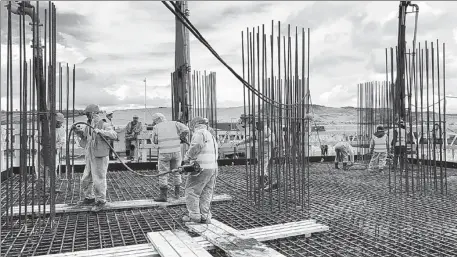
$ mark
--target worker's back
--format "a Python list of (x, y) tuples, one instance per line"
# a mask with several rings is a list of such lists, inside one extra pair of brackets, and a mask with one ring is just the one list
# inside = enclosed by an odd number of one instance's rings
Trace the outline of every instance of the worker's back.
[(163, 121), (155, 126), (154, 130), (157, 137), (157, 142), (159, 150), (159, 153), (173, 153), (181, 151), (180, 140), (181, 142), (178, 132), (177, 126), (175, 121)]

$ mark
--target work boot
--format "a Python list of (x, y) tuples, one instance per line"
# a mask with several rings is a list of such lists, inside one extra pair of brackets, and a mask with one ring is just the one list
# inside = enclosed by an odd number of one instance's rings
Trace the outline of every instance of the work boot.
[(339, 163), (335, 163), (335, 169), (339, 169), (338, 164)]
[(104, 209), (105, 206), (106, 208), (106, 202), (98, 201), (94, 204), (96, 205), (92, 207), (91, 211), (96, 212), (100, 211)]
[(269, 190), (272, 189), (270, 190), (275, 190), (279, 188), (279, 186), (277, 182), (273, 182), (275, 183), (272, 183), (271, 187), (268, 185), (265, 187), (264, 188), (265, 191)]
[(191, 219), (189, 216), (185, 215), (182, 217), (182, 221), (184, 222), (188, 222), (201, 223), (201, 219), (197, 220), (195, 219)]
[(154, 201), (159, 202), (167, 202), (167, 195), (168, 187), (164, 187), (160, 188), (160, 193), (159, 197), (154, 198)]
[(211, 219), (210, 218), (206, 219), (208, 218), (204, 218), (202, 217), (200, 221), (200, 223), (205, 224), (211, 224)]
[(95, 199), (94, 198), (90, 199), (89, 198), (85, 198), (84, 200), (78, 202), (78, 205), (91, 205), (95, 203)]
[(347, 163), (343, 163), (343, 170), (348, 170)]
[(256, 190), (262, 189), (266, 186), (268, 185), (268, 176), (263, 176), (261, 175), (259, 176), (258, 185), (255, 186), (255, 190), (258, 191)]
[(180, 197), (180, 187), (181, 189), (180, 185), (176, 185), (174, 190), (175, 194), (175, 198), (179, 199)]

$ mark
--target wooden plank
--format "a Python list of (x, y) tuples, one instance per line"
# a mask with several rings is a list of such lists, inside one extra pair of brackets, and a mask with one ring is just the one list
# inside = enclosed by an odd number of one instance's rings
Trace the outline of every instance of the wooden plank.
[(147, 234), (147, 236), (149, 240), (153, 245), (157, 252), (163, 257), (181, 257), (173, 248), (168, 242), (162, 235), (160, 232), (152, 232)]
[(195, 224), (188, 223), (187, 225), (191, 230), (200, 234), (210, 242), (216, 246), (222, 249), (228, 256), (237, 257), (249, 256), (256, 257), (279, 257), (283, 255), (259, 242), (253, 238), (246, 239), (242, 239), (231, 233), (223, 229), (218, 227), (213, 224), (194, 225)]
[[(185, 205), (185, 199), (186, 198), (182, 197), (178, 199), (173, 198), (169, 198), (167, 202), (157, 202), (151, 199), (143, 200), (120, 201), (112, 202), (108, 202), (104, 210), (116, 210), (133, 209), (140, 208), (163, 207), (176, 206), (181, 205)], [(56, 204), (56, 213), (70, 213), (87, 212), (91, 210), (92, 206), (85, 206), (62, 204)], [(215, 195), (212, 201), (215, 202), (228, 201), (232, 200), (232, 196), (225, 194), (220, 195)], [(27, 213), (30, 214), (32, 213), (32, 209), (34, 209), (35, 213), (38, 213), (39, 209), (39, 205), (35, 205), (34, 208), (31, 206), (27, 206)], [(12, 216), (19, 216), (19, 206), (14, 206)], [(25, 215), (25, 206), (22, 206), (21, 211), (21, 215)], [(50, 208), (49, 204), (45, 206), (48, 215)], [(43, 206), (40, 207), (43, 213)]]
[(184, 257), (198, 257), (193, 251), (172, 232), (168, 230), (166, 231), (159, 232), (168, 242), (178, 254), (179, 256)]
[(207, 252), (204, 248), (185, 232), (181, 230), (177, 230), (173, 232), (177, 237), (189, 247), (196, 256), (201, 257), (212, 257), (212, 255)]

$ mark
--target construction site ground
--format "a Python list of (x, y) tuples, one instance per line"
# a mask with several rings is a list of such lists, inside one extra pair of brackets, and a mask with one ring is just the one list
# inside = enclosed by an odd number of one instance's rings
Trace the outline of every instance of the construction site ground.
[[(424, 194), (389, 193), (388, 184), (389, 174), (370, 173), (363, 169), (358, 169), (346, 171), (333, 169), (333, 163), (311, 163), (310, 168), (310, 197), (309, 212), (304, 208), (284, 208), (280, 211), (260, 211), (247, 199), (246, 192), (245, 166), (220, 166), (216, 194), (229, 194), (234, 197), (232, 201), (212, 204), (212, 210), (214, 218), (238, 230), (287, 222), (297, 221), (311, 218), (330, 227), (329, 231), (317, 233), (308, 238), (302, 236), (264, 242), (269, 246), (287, 256), (457, 256), (457, 171), (448, 169), (448, 194), (444, 196), (431, 192)], [(59, 214), (54, 218), (55, 230), (51, 229), (49, 219), (41, 220), (29, 220), (27, 229), (15, 219), (13, 230), (6, 221), (5, 215), (7, 182), (13, 186), (13, 196), (18, 198), (19, 185), (17, 176), (2, 183), (2, 241), (1, 256), (31, 256), (96, 249), (147, 243), (146, 234), (152, 231), (179, 229), (187, 230), (181, 219), (185, 211), (185, 206), (90, 213)], [(140, 177), (127, 171), (110, 171), (108, 175), (108, 201), (147, 199), (155, 197), (159, 192), (157, 178), (148, 178)], [(62, 193), (56, 198), (56, 203), (75, 203), (80, 200), (79, 189), (79, 177), (74, 180), (62, 180), (57, 183)], [(225, 256), (223, 252), (216, 250), (210, 253), (215, 256)], [(272, 204), (265, 199), (264, 204)]]

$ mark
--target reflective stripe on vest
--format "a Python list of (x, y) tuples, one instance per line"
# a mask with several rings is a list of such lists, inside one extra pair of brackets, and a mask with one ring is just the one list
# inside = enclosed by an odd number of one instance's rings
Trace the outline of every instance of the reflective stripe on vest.
[(204, 130), (197, 132), (203, 134), (203, 139), (205, 140), (206, 138), (206, 143), (199, 154), (198, 153), (197, 158), (196, 160), (199, 164), (201, 168), (206, 169), (216, 169), (217, 167), (218, 146), (210, 132), (206, 130)]
[(172, 121), (165, 121), (156, 125), (157, 129), (158, 143), (159, 154), (164, 153), (172, 153), (179, 152), (181, 151), (180, 138), (178, 134), (176, 126), (176, 122)]
[(387, 150), (387, 135), (385, 135), (380, 138), (379, 138), (375, 136), (373, 137), (374, 143), (374, 151), (379, 152), (386, 152)]

